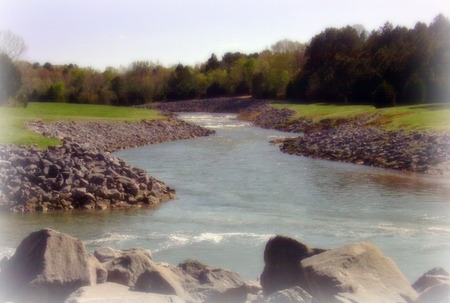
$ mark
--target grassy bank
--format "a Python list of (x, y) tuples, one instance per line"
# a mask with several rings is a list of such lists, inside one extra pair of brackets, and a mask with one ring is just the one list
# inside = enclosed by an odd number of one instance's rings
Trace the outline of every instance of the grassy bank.
[(15, 107), (0, 107), (0, 144), (21, 144), (30, 145), (34, 144), (40, 147), (59, 144), (59, 140), (51, 138), (46, 138), (34, 132), (27, 130), (24, 124), (28, 121), (34, 121), (39, 120), (48, 122), (51, 121), (127, 121), (131, 122), (140, 121), (144, 119), (149, 120), (160, 119), (163, 117), (155, 110), (95, 105), (56, 103), (29, 103), (27, 108)]
[(290, 104), (279, 103), (271, 105), (279, 109), (286, 108), (297, 112), (292, 118), (294, 120), (301, 118), (310, 118), (317, 122), (326, 119), (336, 120), (337, 119), (348, 119), (363, 115), (370, 115), (377, 114), (377, 116), (370, 121), (370, 124), (380, 126), (388, 130), (397, 130), (401, 129), (409, 131), (421, 130), (424, 131), (450, 131), (450, 104), (414, 105), (416, 106), (401, 106), (390, 108), (377, 109), (373, 106), (337, 105), (313, 104)]

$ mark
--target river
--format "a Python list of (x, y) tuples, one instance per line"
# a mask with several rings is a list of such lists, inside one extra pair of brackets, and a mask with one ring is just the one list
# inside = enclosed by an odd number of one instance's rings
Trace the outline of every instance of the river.
[(191, 257), (207, 264), (228, 268), (239, 273), (246, 279), (256, 279), (262, 271), (264, 245), (271, 236), (278, 234), (287, 235), (314, 247), (331, 248), (357, 241), (373, 241), (388, 256), (393, 259), (411, 282), (433, 267), (441, 266), (450, 271), (450, 181), (446, 180), (344, 163), (319, 160), (283, 154), (269, 140), (293, 134), (258, 128), (237, 120), (230, 114), (185, 114), (180, 115), (183, 119), (217, 130), (214, 136), (164, 143), (119, 151), (114, 154), (131, 164), (147, 170), (149, 174), (165, 182), (177, 190), (177, 198), (152, 209), (138, 209), (85, 212), (78, 211), (25, 214), (0, 214), (0, 256), (12, 253), (23, 237), (39, 228), (50, 227), (67, 233), (84, 241), (89, 250), (104, 246), (119, 248), (141, 247), (151, 250), (155, 260), (175, 264)]

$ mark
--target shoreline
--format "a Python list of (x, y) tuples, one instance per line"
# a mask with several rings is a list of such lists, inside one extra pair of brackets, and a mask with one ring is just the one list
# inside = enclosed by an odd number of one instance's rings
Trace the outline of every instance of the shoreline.
[[(168, 119), (136, 122), (28, 122), (26, 127), (45, 136), (63, 139), (63, 146), (41, 150), (34, 147), (19, 147), (0, 145), (0, 183), (4, 185), (0, 190), (0, 210), (6, 210), (24, 212), (69, 209), (103, 209), (113, 207), (137, 207), (156, 204), (175, 198), (175, 191), (160, 181), (112, 156), (109, 152), (145, 145), (211, 135), (214, 131), (177, 119), (173, 112), (227, 112), (237, 113), (239, 119), (252, 122), (255, 126), (302, 134), (298, 137), (277, 140), (271, 143), (277, 144), (282, 152), (299, 156), (338, 161), (415, 173), (425, 176), (450, 178), (450, 134), (425, 132), (386, 131), (370, 124), (371, 116), (345, 120), (314, 122), (306, 119), (290, 120), (293, 112), (287, 109), (276, 109), (269, 106), (269, 101), (244, 98), (220, 98), (215, 99), (170, 102), (145, 106), (165, 111)], [(95, 168), (94, 174), (89, 172)]]
[(277, 144), (282, 152), (294, 155), (326, 160), (346, 162), (355, 164), (416, 173), (423, 175), (446, 177), (450, 177), (450, 133), (444, 133), (424, 131), (407, 132), (403, 131), (387, 131), (370, 123), (377, 115), (368, 115), (350, 119), (324, 120), (319, 123), (303, 118), (292, 121), (290, 119), (294, 112), (286, 109), (281, 110), (263, 106), (253, 110), (241, 112), (239, 118), (252, 122), (257, 126), (292, 133), (301, 133), (300, 137), (282, 139), (271, 142)]
[(151, 121), (143, 121), (135, 123), (123, 122), (52, 122), (48, 123), (36, 122), (28, 123), (26, 127), (46, 136), (58, 138), (63, 141), (62, 145), (40, 150), (32, 146), (14, 146), (0, 145), (0, 210), (19, 212), (80, 209), (85, 210), (101, 210), (109, 208), (123, 208), (155, 205), (176, 198), (175, 191), (143, 170), (129, 165), (109, 153), (117, 150), (170, 141), (211, 135), (215, 132), (174, 118), (169, 117), (165, 120)]

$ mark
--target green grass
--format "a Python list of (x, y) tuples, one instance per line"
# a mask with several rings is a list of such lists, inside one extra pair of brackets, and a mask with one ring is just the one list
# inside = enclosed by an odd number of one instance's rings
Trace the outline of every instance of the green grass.
[(0, 144), (32, 145), (36, 145), (40, 147), (46, 147), (52, 145), (56, 145), (60, 143), (57, 139), (44, 137), (34, 132), (26, 130), (24, 123), (27, 121), (42, 121), (46, 122), (55, 121), (123, 121), (136, 122), (144, 119), (149, 120), (160, 119), (164, 118), (155, 110), (95, 105), (56, 103), (29, 103), (27, 108), (19, 107), (0, 107)]
[(286, 104), (280, 103), (271, 105), (276, 108), (287, 108), (295, 111), (292, 121), (301, 118), (309, 118), (316, 122), (319, 122), (324, 119), (348, 119), (363, 115), (380, 114), (369, 123), (380, 126), (388, 130), (399, 130), (414, 131), (418, 130), (425, 131), (450, 131), (450, 104), (438, 104), (405, 106), (401, 106), (389, 108), (377, 109), (373, 106), (357, 105), (337, 105), (315, 104)]

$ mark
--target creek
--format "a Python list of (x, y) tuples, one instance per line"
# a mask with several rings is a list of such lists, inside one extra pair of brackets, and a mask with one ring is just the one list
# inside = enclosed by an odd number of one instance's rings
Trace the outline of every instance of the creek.
[(141, 247), (151, 250), (155, 260), (175, 264), (190, 257), (210, 265), (228, 268), (237, 272), (247, 279), (256, 279), (262, 271), (264, 245), (270, 237), (277, 234), (287, 235), (314, 247), (331, 248), (358, 241), (373, 241), (389, 257), (393, 259), (411, 282), (433, 267), (440, 266), (450, 271), (450, 184), (449, 180), (344, 163), (327, 161), (283, 154), (269, 140), (293, 135), (292, 134), (258, 128), (237, 119), (231, 114), (183, 113), (180, 118), (218, 131), (214, 136), (165, 143), (123, 150), (114, 154), (130, 164), (144, 169), (176, 190), (178, 198), (154, 208), (85, 212), (78, 211), (23, 214), (0, 214), (0, 256), (12, 253), (23, 237), (40, 228), (49, 227), (65, 232), (84, 241), (89, 250), (104, 246), (119, 248)]

